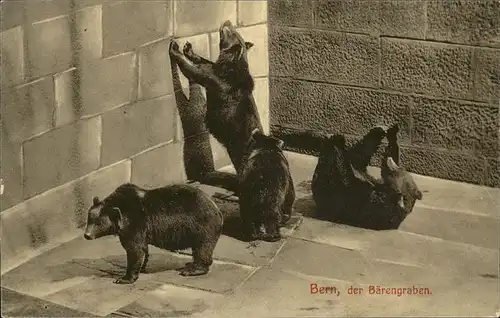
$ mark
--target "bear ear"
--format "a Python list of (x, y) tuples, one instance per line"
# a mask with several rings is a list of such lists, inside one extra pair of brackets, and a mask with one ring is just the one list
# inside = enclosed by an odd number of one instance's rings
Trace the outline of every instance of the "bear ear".
[(252, 42), (245, 42), (245, 46), (247, 51), (251, 49), (254, 45)]
[(398, 170), (399, 168), (397, 164), (394, 161), (392, 157), (388, 157), (386, 161), (389, 171), (394, 172)]
[(100, 200), (98, 196), (94, 196), (96, 197), (93, 197), (93, 205), (98, 205), (100, 202)]
[(118, 229), (119, 231), (124, 229), (123, 219), (121, 211), (118, 207), (113, 207), (112, 210), (112, 220)]

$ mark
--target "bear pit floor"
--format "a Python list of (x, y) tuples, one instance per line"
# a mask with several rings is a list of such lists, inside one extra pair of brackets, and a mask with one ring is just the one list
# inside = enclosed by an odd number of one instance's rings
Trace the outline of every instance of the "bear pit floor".
[[(283, 229), (284, 240), (274, 243), (247, 243), (222, 235), (215, 252), (215, 261), (208, 275), (196, 277), (182, 277), (174, 270), (189, 260), (189, 253), (171, 253), (150, 247), (150, 259), (147, 272), (133, 285), (115, 285), (112, 281), (124, 272), (127, 257), (115, 236), (86, 242), (83, 235), (38, 256), (5, 273), (2, 278), (2, 316), (88, 317), (93, 316), (178, 317), (291, 317), (346, 316), (494, 316), (499, 307), (499, 222), (500, 190), (420, 176), (414, 178), (425, 195), (398, 230), (378, 232), (319, 221), (311, 217), (315, 207), (311, 197), (310, 181), (317, 159), (309, 156), (287, 153), (296, 185), (297, 199), (294, 208), (295, 216), (288, 227)], [(213, 195), (225, 213), (237, 212), (237, 201), (222, 189), (198, 185)]]

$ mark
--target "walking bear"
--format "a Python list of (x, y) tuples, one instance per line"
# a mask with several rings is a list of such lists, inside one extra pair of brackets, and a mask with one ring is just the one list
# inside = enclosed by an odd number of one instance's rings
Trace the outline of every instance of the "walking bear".
[(88, 212), (87, 226), (84, 235), (86, 239), (90, 240), (109, 235), (117, 235), (127, 254), (127, 267), (126, 274), (114, 282), (120, 284), (127, 284), (135, 282), (138, 278), (140, 272), (144, 272), (148, 261), (148, 244), (170, 251), (192, 248), (193, 262), (187, 263), (179, 273), (184, 276), (196, 276), (208, 273), (214, 249), (222, 231), (224, 217), (214, 202), (202, 191), (195, 187), (187, 185), (171, 185), (164, 187), (152, 189), (144, 189), (132, 184), (128, 183), (120, 186), (111, 194), (102, 200), (94, 196), (93, 203)]
[[(422, 193), (418, 188), (411, 175), (399, 166), (399, 147), (397, 143), (398, 124), (387, 130), (381, 127), (375, 127), (357, 143), (351, 148), (347, 149), (344, 136), (340, 135), (331, 136), (325, 143), (321, 151), (312, 182), (313, 199), (316, 203), (319, 216), (340, 223), (377, 230), (396, 229), (412, 211), (416, 200), (422, 200)], [(366, 169), (370, 159), (379, 147), (383, 137), (387, 137), (388, 144), (382, 157), (381, 178), (376, 178), (370, 175)]]
[(290, 219), (295, 198), (295, 191), (287, 160), (282, 152), (283, 141), (273, 137), (264, 135), (260, 130), (254, 129), (247, 153), (243, 159), (243, 164), (240, 175), (240, 214), (247, 237), (271, 242), (281, 240), (279, 227), (284, 224)]
[[(232, 163), (237, 172), (241, 171), (242, 162), (252, 131), (257, 128), (262, 130), (259, 114), (253, 98), (254, 82), (249, 70), (247, 52), (254, 44), (250, 42), (245, 42), (230, 21), (226, 21), (219, 28), (220, 41), (219, 43), (220, 53), (216, 63), (212, 62), (194, 53), (190, 43), (186, 42), (182, 54), (179, 50), (179, 46), (175, 41), (171, 41), (169, 52), (172, 62), (177, 64), (184, 76), (206, 88), (207, 100), (206, 124), (211, 133), (227, 150)], [(233, 180), (237, 180), (235, 174)]]

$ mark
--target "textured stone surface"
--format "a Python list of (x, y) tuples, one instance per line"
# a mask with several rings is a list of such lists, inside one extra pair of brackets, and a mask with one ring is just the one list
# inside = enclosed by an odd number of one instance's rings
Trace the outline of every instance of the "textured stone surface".
[(204, 1), (186, 0), (180, 0), (176, 2), (174, 14), (175, 20), (175, 36), (188, 36), (196, 34), (218, 30), (219, 26), (226, 20), (230, 20), (235, 25), (237, 21), (237, 4), (236, 0), (227, 0), (223, 1), (215, 0)]
[(26, 11), (28, 22), (34, 22), (48, 19), (60, 16), (65, 15), (70, 11), (71, 0), (43, 0), (41, 1), (30, 1), (26, 7)]
[[(2, 230), (2, 268), (9, 268), (8, 264), (21, 260), (31, 252), (36, 251), (45, 246), (56, 243), (68, 236), (73, 236), (79, 232), (78, 228), (84, 226), (86, 221), (86, 212), (92, 202), (93, 196), (106, 197), (120, 184), (130, 181), (130, 160), (95, 171), (81, 179), (63, 185), (24, 202), (1, 214)], [(11, 286), (18, 290), (29, 293), (30, 289), (44, 288), (43, 284), (35, 287), (28, 279), (24, 290), (20, 285)], [(2, 285), (9, 286), (8, 281), (2, 275)], [(53, 284), (60, 282), (56, 280)]]
[(499, 220), (498, 216), (490, 217), (471, 215), (464, 213), (458, 213), (454, 211), (447, 211), (417, 207), (413, 211), (405, 220), (400, 227), (402, 231), (440, 238), (447, 241), (461, 242), (494, 250), (498, 248), (498, 238), (494, 236), (498, 233)]
[(101, 117), (94, 117), (77, 123), (53, 130), (29, 141), (23, 144), (23, 148), (24, 178), (23, 182), (24, 190), (24, 198), (28, 198), (54, 187), (67, 182), (84, 175), (99, 167), (101, 147)]
[(52, 127), (52, 115), (54, 108), (54, 83), (52, 77), (46, 77), (41, 79), (16, 88), (8, 90), (2, 91), (2, 97), (1, 99), (3, 124), (10, 139), (19, 142), (42, 132), (46, 131)]
[(487, 162), (487, 174), (485, 182), (486, 185), (493, 187), (500, 188), (500, 160), (496, 159), (488, 159)]
[[(68, 288), (45, 297), (44, 298), (52, 302), (78, 310), (87, 311), (99, 316), (104, 316), (140, 298), (146, 291), (156, 289), (160, 284), (153, 282), (147, 282), (140, 281), (133, 285), (122, 285), (114, 284), (111, 279), (105, 280), (101, 278), (92, 278), (80, 284)], [(91, 293), (98, 294), (101, 297), (80, 297)]]
[(471, 68), (473, 49), (469, 47), (414, 41), (391, 39), (382, 39), (382, 57), (381, 74), (383, 87), (396, 90), (420, 93), (436, 96), (442, 96), (460, 98), (466, 98), (471, 95), (472, 79)]
[(484, 155), (495, 156), (499, 154), (498, 133), (498, 125), (499, 119), (497, 107), (490, 107), (468, 103), (415, 97), (413, 101), (412, 117), (413, 121), (412, 128), (412, 144), (422, 144), (433, 148), (437, 147)]
[(108, 56), (129, 51), (138, 46), (172, 34), (171, 7), (173, 2), (169, 1), (120, 1), (116, 2), (104, 3), (102, 11), (103, 45), (103, 52), (104, 56)]
[(267, 77), (263, 78), (259, 78), (255, 79), (254, 78), (255, 86), (253, 94), (256, 105), (259, 112), (261, 123), (265, 133), (269, 133), (269, 81)]
[(223, 296), (214, 293), (166, 284), (165, 284), (151, 291), (136, 301), (118, 310), (117, 313), (136, 317), (152, 316), (157, 317), (175, 317), (181, 315), (190, 316), (197, 313), (203, 313), (207, 308), (212, 307), (215, 302), (223, 299)]
[(132, 183), (149, 188), (157, 187), (161, 187), (171, 183), (181, 182), (186, 180), (183, 162), (183, 151), (181, 143), (171, 143), (147, 151), (138, 155), (132, 159)]
[(175, 106), (176, 108), (175, 100), (171, 94), (157, 99), (143, 101), (117, 108), (104, 114), (103, 116), (102, 153), (101, 164), (106, 165), (123, 159), (161, 143), (173, 140), (175, 133), (174, 124)]
[(488, 102), (491, 104), (499, 105), (500, 101), (500, 49), (495, 49), (477, 48), (475, 54), (476, 61), (475, 80), (475, 100)]
[(173, 93), (172, 78), (170, 60), (168, 53), (168, 47), (169, 43), (166, 39), (140, 48), (138, 52), (139, 66), (139, 86), (138, 95), (139, 99), (153, 98), (164, 95)]
[(378, 86), (379, 76), (379, 39), (368, 36), (316, 30), (295, 30), (284, 28), (273, 28), (270, 32), (270, 37), (269, 41), (270, 73), (274, 75), (309, 78), (331, 82), (351, 84), (358, 86)]
[(500, 46), (500, 16), (498, 13), (500, 10), (500, 2), (495, 0), (475, 1), (476, 0), (468, 1), (451, 0), (449, 1), (429, 1), (427, 9), (427, 19), (428, 23), (427, 38), (429, 39), (459, 43)]
[(473, 156), (450, 152), (420, 148), (403, 148), (401, 153), (404, 166), (409, 171), (438, 178), (467, 182), (478, 184), (483, 184), (485, 172), (485, 164), (484, 160)]
[(268, 0), (238, 0), (238, 24), (243, 25), (262, 23), (267, 21), (267, 8)]
[(4, 183), (4, 192), (1, 197), (0, 209), (5, 210), (13, 206), (22, 200), (22, 168), (21, 145), (20, 143), (9, 140), (9, 136), (4, 124), (2, 124), (1, 147), (1, 158), (0, 165), (1, 177)]
[(78, 93), (78, 81), (77, 77), (79, 71), (75, 69), (71, 69), (54, 76), (55, 100), (55, 105), (54, 122), (57, 127), (70, 123), (79, 118), (81, 111), (81, 102), (78, 97), (80, 96)]
[(0, 23), (0, 31), (4, 31), (13, 28), (22, 24), (23, 22), (23, 7), (24, 3), (20, 1), (2, 1), (0, 4), (0, 19), (3, 23)]
[(268, 2), (268, 20), (271, 25), (305, 26), (312, 26), (313, 22), (313, 13), (312, 9), (314, 0), (272, 0)]
[(409, 97), (400, 95), (362, 89), (342, 87), (331, 84), (315, 83), (281, 79), (271, 77), (270, 87), (272, 92), (270, 99), (270, 115), (271, 125), (276, 125), (317, 131), (325, 133), (343, 133), (355, 135), (363, 135), (374, 126), (383, 124), (390, 125), (395, 122), (399, 122), (401, 126), (400, 138), (403, 140), (407, 139), (409, 126)]
[(8, 86), (19, 84), (24, 80), (24, 62), (23, 35), (23, 31), (21, 27), (17, 27), (0, 33), (0, 54), (2, 74), (0, 79), (2, 88)]
[(135, 63), (136, 56), (132, 53), (128, 53), (97, 61), (90, 63), (86, 63), (82, 69), (81, 80), (81, 88), (80, 88), (83, 104), (82, 115), (87, 115), (99, 113), (130, 102), (133, 98), (135, 90)]
[(75, 17), (76, 39), (77, 43), (76, 48), (76, 53), (78, 56), (80, 64), (85, 60), (90, 59), (98, 59), (102, 57), (103, 41), (102, 14), (102, 6), (90, 6), (92, 7), (85, 8), (76, 12)]
[(413, 1), (385, 0), (379, 1), (369, 1), (357, 0), (353, 1), (345, 0), (338, 1), (328, 0), (318, 0), (314, 8), (315, 18), (315, 24), (323, 28), (327, 28), (335, 30), (364, 33), (416, 38), (425, 38), (425, 31), (426, 13), (425, 9), (426, 1)]
[(78, 311), (43, 300), (16, 292), (2, 287), (2, 315), (9, 317), (90, 317), (93, 316), (85, 312)]
[(72, 66), (72, 53), (70, 29), (70, 24), (68, 16), (63, 16), (58, 18), (46, 21), (42, 21), (32, 24), (32, 26), (26, 30), (28, 39), (27, 56), (27, 74), (30, 78), (34, 78), (66, 70)]

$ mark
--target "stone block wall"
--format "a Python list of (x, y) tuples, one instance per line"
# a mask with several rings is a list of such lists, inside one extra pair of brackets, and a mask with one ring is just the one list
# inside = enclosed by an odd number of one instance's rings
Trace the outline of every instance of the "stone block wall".
[[(200, 55), (215, 60), (218, 53), (218, 26), (227, 19), (238, 25), (243, 36), (257, 45), (249, 55), (251, 72), (255, 76), (256, 86), (254, 96), (259, 108), (264, 126), (268, 126), (267, 1), (185, 1), (29, 0), (23, 1), (1, 0), (1, 97), (2, 143), (1, 174), (5, 187), (1, 200), (1, 218), (2, 272), (30, 255), (81, 233), (86, 221), (86, 211), (94, 195), (104, 197), (123, 182), (132, 182), (145, 187), (154, 187), (185, 180), (182, 158), (183, 137), (173, 91), (168, 46), (169, 38), (173, 36), (181, 42), (189, 40)], [(212, 139), (217, 168), (230, 164), (226, 151)]]
[(496, 0), (351, 0), (274, 0), (269, 3), (270, 109), (271, 131), (285, 139), (291, 150), (313, 154), (312, 143), (296, 137), (308, 129), (318, 134), (343, 133), (351, 140), (358, 138), (375, 125), (399, 122), (402, 126), (401, 136), (403, 163), (408, 170), (424, 175), (497, 187), (500, 186), (499, 153), (500, 49), (500, 2)]

